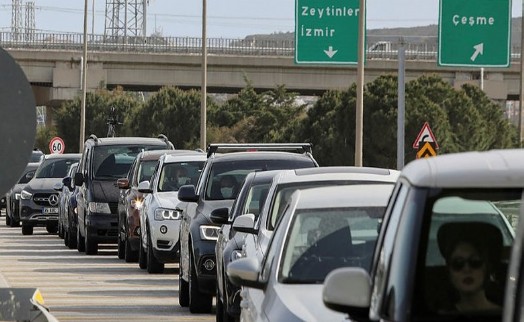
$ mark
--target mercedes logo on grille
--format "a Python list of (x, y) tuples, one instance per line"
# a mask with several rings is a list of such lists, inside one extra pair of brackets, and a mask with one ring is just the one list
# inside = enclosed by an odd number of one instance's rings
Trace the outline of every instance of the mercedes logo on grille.
[(49, 199), (49, 203), (51, 206), (55, 206), (57, 205), (59, 200), (58, 195), (54, 194), (52, 195), (50, 195)]

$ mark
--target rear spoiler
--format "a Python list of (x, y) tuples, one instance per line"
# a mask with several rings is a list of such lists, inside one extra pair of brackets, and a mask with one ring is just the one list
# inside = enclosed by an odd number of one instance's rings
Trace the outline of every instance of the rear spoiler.
[(218, 143), (214, 144), (209, 144), (207, 150), (207, 158), (216, 153), (232, 152), (251, 151), (280, 151), (284, 152), (305, 153), (312, 154), (312, 147), (311, 143), (253, 143), (227, 144)]

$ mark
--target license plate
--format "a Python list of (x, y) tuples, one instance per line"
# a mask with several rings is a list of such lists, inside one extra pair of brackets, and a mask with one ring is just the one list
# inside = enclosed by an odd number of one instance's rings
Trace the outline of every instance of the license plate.
[(44, 208), (44, 209), (43, 213), (46, 214), (57, 214), (58, 212), (58, 208), (54, 207), (55, 208)]

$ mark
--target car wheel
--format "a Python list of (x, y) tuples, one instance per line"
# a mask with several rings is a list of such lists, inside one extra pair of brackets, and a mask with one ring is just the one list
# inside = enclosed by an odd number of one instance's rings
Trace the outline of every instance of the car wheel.
[(46, 227), (47, 232), (51, 234), (56, 234), (58, 230), (58, 225), (54, 224), (47, 224)]
[(223, 316), (224, 318), (224, 308), (223, 303), (220, 298), (220, 295), (218, 286), (217, 284), (216, 295), (216, 322), (222, 322), (224, 321)]
[(117, 248), (118, 248), (117, 254), (119, 259), (124, 259), (125, 257), (125, 242), (121, 240), (120, 234), (119, 233), (118, 240), (118, 244)]
[(138, 251), (134, 251), (132, 248), (128, 238), (126, 238), (125, 245), (125, 254), (124, 259), (125, 257), (125, 262), (137, 262), (139, 256)]
[(86, 233), (85, 240), (85, 249), (86, 255), (96, 255), (98, 252), (98, 243), (91, 238), (89, 237), (89, 233)]
[(77, 248), (77, 241), (76, 234), (76, 230), (74, 231), (70, 224), (70, 226), (68, 228), (67, 237), (68, 241), (68, 245), (67, 245), (70, 249), (74, 249)]
[(142, 244), (142, 241), (140, 241), (139, 252), (139, 258), (138, 263), (139, 261), (139, 267), (142, 269), (146, 269), (147, 267), (147, 255)]
[(182, 277), (182, 271), (180, 263), (179, 266), (179, 305), (182, 307), (187, 307), (189, 304), (189, 284)]
[(6, 226), (11, 226), (11, 219), (9, 215), (9, 214), (6, 213), (6, 218), (5, 220)]
[(148, 241), (147, 262), (147, 269), (148, 273), (163, 273), (164, 269), (164, 263), (159, 262), (154, 255), (153, 250), (152, 242), (150, 233), (148, 231)]
[(62, 226), (63, 235), (64, 245), (67, 246), (68, 246), (69, 242), (68, 233)]
[(81, 234), (80, 232), (80, 228), (78, 225), (77, 230), (76, 238), (77, 240), (77, 250), (80, 252), (85, 252), (85, 242), (84, 238)]
[(60, 238), (64, 238), (63, 230), (63, 226), (62, 224), (58, 224), (58, 237)]
[(212, 301), (213, 297), (210, 295), (201, 293), (199, 289), (198, 280), (196, 274), (196, 270), (193, 263), (192, 252), (190, 252), (189, 261), (189, 308), (191, 313), (210, 313), (212, 309)]
[(29, 225), (24, 225), (23, 223), (22, 228), (22, 234), (25, 235), (32, 235), (33, 233), (33, 226)]

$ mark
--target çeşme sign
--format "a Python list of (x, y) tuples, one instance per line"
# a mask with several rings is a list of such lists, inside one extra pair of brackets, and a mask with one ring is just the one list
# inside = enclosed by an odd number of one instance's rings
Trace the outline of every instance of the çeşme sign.
[(319, 63), (326, 64), (356, 64), (358, 61), (358, 36), (359, 16), (360, 12), (359, 5), (359, 0), (348, 0), (344, 1), (336, 0), (296, 0), (295, 17), (295, 62), (298, 64)]

